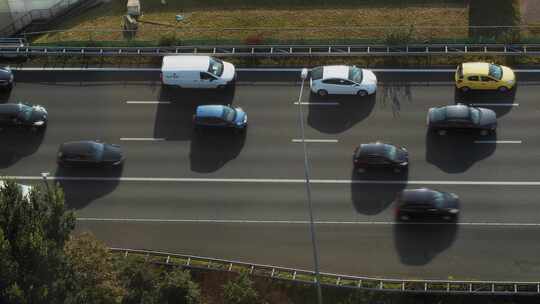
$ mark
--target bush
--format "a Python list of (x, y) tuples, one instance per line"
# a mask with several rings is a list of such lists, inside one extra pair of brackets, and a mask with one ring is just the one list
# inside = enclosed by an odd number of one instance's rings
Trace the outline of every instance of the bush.
[(175, 46), (177, 43), (176, 33), (170, 33), (168, 34), (161, 35), (158, 41), (159, 46)]
[(223, 287), (224, 293), (224, 304), (251, 304), (260, 303), (259, 296), (257, 292), (253, 287), (253, 283), (250, 279), (246, 273), (242, 273), (236, 280), (227, 282)]
[(189, 271), (185, 271), (180, 268), (175, 268), (175, 269), (165, 274), (159, 286), (159, 298), (158, 303), (163, 304), (170, 304), (174, 303), (183, 304), (196, 304), (200, 303), (201, 293), (198, 284), (192, 281)]

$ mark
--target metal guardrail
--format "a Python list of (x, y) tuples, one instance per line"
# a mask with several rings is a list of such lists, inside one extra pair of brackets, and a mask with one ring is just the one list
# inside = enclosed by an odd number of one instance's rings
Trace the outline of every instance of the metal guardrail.
[(0, 55), (18, 55), (22, 56), (41, 55), (59, 56), (64, 55), (99, 56), (161, 56), (175, 54), (201, 54), (222, 57), (277, 57), (306, 56), (374, 56), (449, 55), (461, 55), (465, 54), (476, 55), (523, 55), (536, 56), (540, 55), (540, 44), (517, 44), (513, 45), (495, 44), (440, 44), (426, 45), (416, 44), (414, 45), (395, 46), (379, 45), (246, 45), (224, 46), (187, 46), (165, 47), (71, 47), (39, 46), (17, 47), (5, 47), (0, 45)]
[[(365, 290), (400, 292), (432, 294), (459, 294), (482, 295), (540, 295), (540, 282), (481, 281), (426, 280), (409, 280), (376, 278), (335, 274), (331, 273), (321, 273), (321, 284), (329, 286), (364, 289)], [(125, 257), (134, 255), (147, 261), (161, 265), (178, 266), (186, 268), (235, 272), (247, 271), (252, 275), (274, 279), (314, 284), (316, 276), (313, 271), (250, 263), (228, 260), (153, 251), (118, 248), (109, 248), (113, 253)]]

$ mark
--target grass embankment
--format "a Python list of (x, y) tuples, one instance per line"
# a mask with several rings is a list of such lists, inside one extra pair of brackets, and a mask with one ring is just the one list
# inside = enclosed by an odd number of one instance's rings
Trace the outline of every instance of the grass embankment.
[[(334, 43), (378, 41), (383, 42), (387, 39), (411, 39), (420, 41), (455, 40), (467, 39), (468, 34), (469, 11), (462, 1), (452, 0), (426, 0), (422, 1), (382, 0), (377, 1), (345, 0), (338, 1), (320, 0), (309, 1), (301, 0), (240, 0), (170, 1), (164, 6), (157, 0), (141, 0), (143, 15), (140, 19), (139, 30), (130, 43), (154, 45), (160, 44), (217, 43), (275, 43), (279, 42), (312, 43)], [(90, 41), (97, 45), (130, 41), (121, 32), (122, 15), (126, 14), (125, 1), (113, 1), (102, 5), (82, 15), (59, 24), (57, 28), (65, 31), (41, 36), (35, 39), (34, 43), (63, 43), (81, 41)], [(176, 22), (175, 17), (178, 13), (186, 16), (184, 21)]]

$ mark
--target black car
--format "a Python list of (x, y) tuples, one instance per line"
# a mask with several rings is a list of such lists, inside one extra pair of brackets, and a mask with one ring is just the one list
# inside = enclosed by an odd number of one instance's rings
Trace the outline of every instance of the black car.
[(355, 170), (360, 171), (373, 167), (392, 168), (397, 171), (408, 170), (408, 153), (405, 148), (380, 142), (376, 142), (374, 143), (362, 144), (355, 149), (353, 156), (353, 163)]
[(0, 104), (0, 128), (9, 127), (22, 127), (42, 130), (46, 128), (48, 116), (47, 110), (43, 107), (38, 105), (32, 105), (20, 103), (8, 103), (6, 104)]
[(103, 143), (96, 141), (77, 141), (75, 142), (68, 142), (61, 145), (58, 152), (57, 161), (60, 166), (94, 166), (113, 167), (123, 165), (124, 157), (119, 145)]
[(473, 107), (462, 104), (458, 104), (428, 109), (427, 122), (429, 130), (443, 134), (452, 129), (463, 130), (478, 130), (485, 134), (496, 131), (497, 125), (497, 120), (496, 113), (492, 110), (484, 108)]
[(396, 220), (401, 221), (435, 221), (439, 220), (450, 221), (457, 221), (460, 210), (459, 208), (460, 202), (458, 196), (452, 193), (438, 191), (425, 188), (418, 189), (405, 190), (398, 194), (396, 201)]
[(14, 80), (14, 77), (12, 72), (10, 68), (4, 67), (0, 67), (0, 88), (2, 89), (6, 89), (10, 90), (12, 88)]

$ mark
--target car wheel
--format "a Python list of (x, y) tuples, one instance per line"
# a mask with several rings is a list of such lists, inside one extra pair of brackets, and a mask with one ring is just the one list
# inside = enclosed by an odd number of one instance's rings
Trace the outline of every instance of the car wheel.
[(366, 169), (364, 168), (356, 168), (356, 172), (358, 173), (362, 173), (366, 172)]
[(441, 136), (443, 136), (447, 134), (447, 130), (443, 129), (439, 129), (438, 131), (437, 129), (437, 134)]
[(367, 96), (368, 94), (368, 92), (364, 90), (359, 90), (357, 93), (358, 96), (363, 97)]
[(490, 130), (489, 130), (484, 129), (480, 131), (480, 135), (482, 136), (486, 136), (490, 134)]
[(465, 86), (461, 88), (460, 87), (460, 92), (462, 93), (466, 93), (470, 91), (470, 88)]
[(217, 89), (222, 90), (226, 88), (226, 86), (224, 85), (219, 85), (218, 84)]
[(398, 218), (402, 221), (407, 221), (411, 218), (410, 217), (406, 215), (402, 215)]
[(498, 88), (498, 91), (501, 93), (506, 93), (510, 90), (506, 87), (504, 86), (502, 86)]
[(324, 97), (328, 96), (328, 92), (325, 90), (318, 90), (317, 92), (318, 96), (323, 97)]

